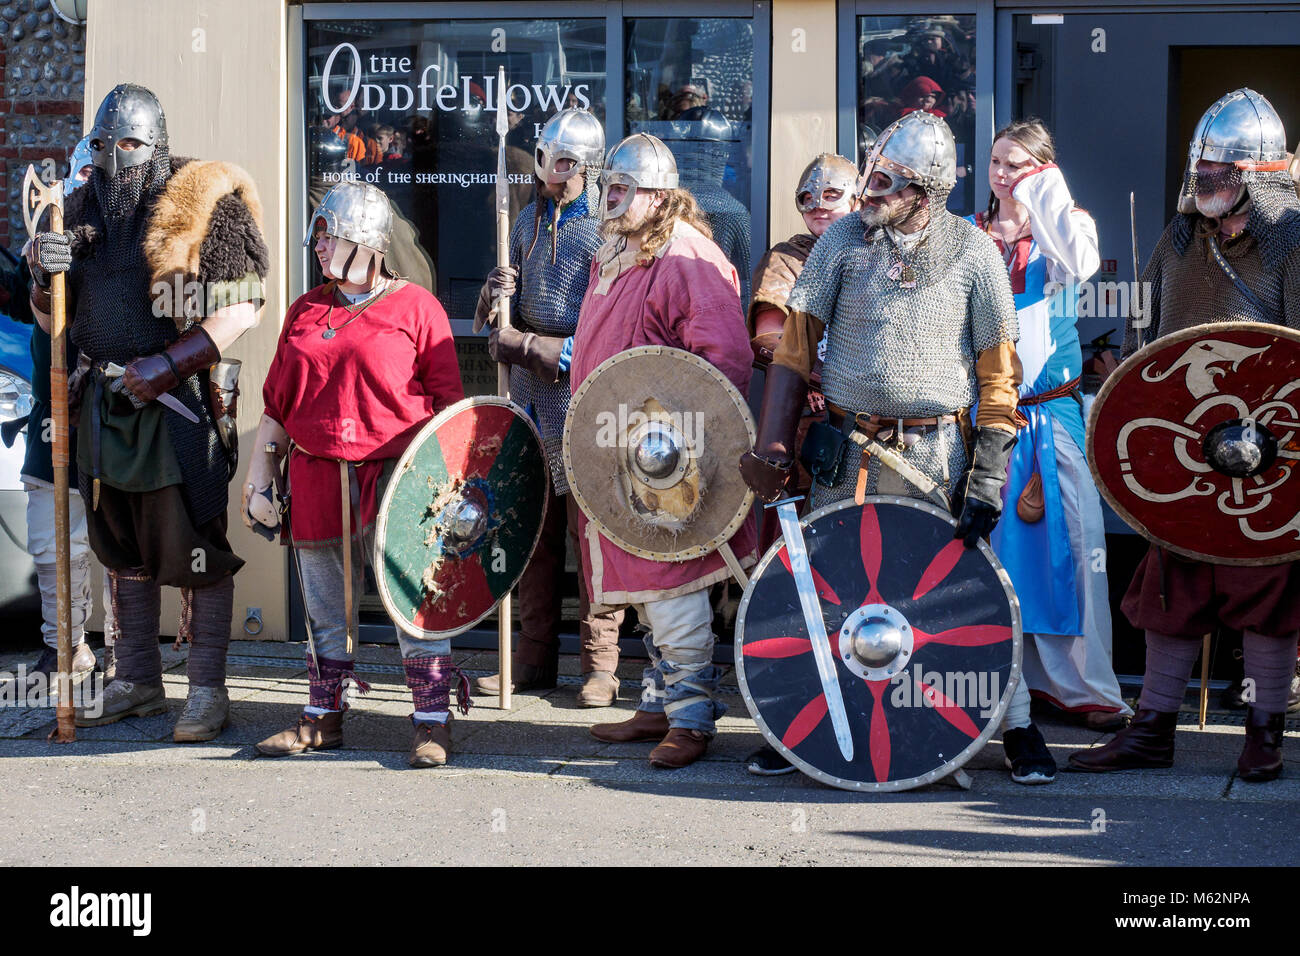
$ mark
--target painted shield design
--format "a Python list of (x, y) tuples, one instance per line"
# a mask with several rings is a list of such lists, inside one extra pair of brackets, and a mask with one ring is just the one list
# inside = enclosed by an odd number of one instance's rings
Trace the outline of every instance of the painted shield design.
[(664, 346), (641, 346), (616, 354), (599, 365), (575, 391), (565, 420), (563, 454), (567, 479), (577, 504), (603, 535), (623, 550), (656, 561), (682, 561), (713, 553), (738, 530), (752, 506), (753, 494), (743, 481), (735, 464), (754, 442), (755, 424), (744, 398), (725, 376), (706, 360), (688, 352)]
[(1088, 458), (1102, 494), (1126, 523), (1152, 542), (1182, 556), (1225, 565), (1269, 565), (1300, 559), (1300, 417), (1300, 332), (1281, 326), (1248, 321), (1198, 326), (1165, 336), (1134, 353), (1107, 378), (1092, 408), (1087, 435)]
[(778, 540), (760, 561), (740, 605), (736, 629), (736, 663), (741, 692), (753, 718), (769, 743), (806, 774), (838, 788), (868, 791), (900, 791), (929, 783), (957, 770), (979, 751), (998, 727), (1020, 675), (1022, 636), (1019, 605), (1008, 576), (985, 542), (970, 550), (952, 536), (956, 524), (945, 511), (923, 500), (895, 496), (868, 496), (861, 507), (848, 500), (827, 506), (800, 520), (853, 739), (853, 760), (845, 761), (834, 735), (784, 542)]
[(377, 520), (375, 564), (379, 595), (389, 615), (406, 633), (423, 638), (444, 638), (463, 632), (487, 616), (520, 579), (538, 540), (545, 515), (549, 475), (547, 462), (536, 427), (523, 411), (505, 398), (482, 396), (464, 400), (440, 412), (420, 431), (400, 459), (386, 488)]

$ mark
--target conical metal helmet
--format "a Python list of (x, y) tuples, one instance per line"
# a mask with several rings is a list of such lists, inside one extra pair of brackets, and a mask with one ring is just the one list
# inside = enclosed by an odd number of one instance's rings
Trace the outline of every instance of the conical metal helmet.
[[(956, 152), (953, 134), (943, 119), (931, 113), (918, 110), (905, 115), (885, 129), (876, 141), (867, 157), (862, 180), (862, 194), (871, 197), (890, 195), (913, 183), (921, 186), (932, 199), (945, 197), (956, 184)], [(869, 184), (873, 172), (881, 172), (890, 178), (890, 186), (874, 190)]]
[[(544, 183), (557, 184), (566, 181), (585, 167), (599, 170), (602, 164), (605, 148), (604, 128), (592, 113), (585, 109), (571, 108), (558, 112), (543, 125), (534, 154), (536, 176)], [(571, 159), (575, 163), (569, 171), (560, 172), (554, 168), (560, 159)]]
[(1225, 182), (1237, 181), (1241, 186), (1274, 181), (1285, 184), (1289, 159), (1284, 128), (1279, 115), (1267, 99), (1252, 89), (1242, 88), (1224, 95), (1204, 113), (1194, 130), (1177, 207), (1179, 212), (1189, 214), (1196, 211), (1196, 197), (1199, 179), (1196, 168), (1199, 161), (1231, 164), (1236, 170)]
[(315, 223), (320, 219), (325, 220), (325, 233), (368, 248), (380, 254), (387, 252), (391, 234), (393, 217), (391, 204), (384, 193), (373, 185), (348, 180), (337, 184), (328, 191), (309, 220), (304, 246), (312, 245)]
[[(149, 162), (159, 144), (166, 142), (166, 125), (163, 110), (157, 98), (149, 89), (136, 84), (126, 83), (115, 86), (105, 97), (98, 108), (89, 136), (94, 165), (101, 167), (109, 178), (115, 177), (119, 171)], [(126, 139), (137, 140), (141, 145), (133, 149), (124, 149), (119, 145)]]
[[(837, 211), (849, 209), (857, 193), (858, 171), (853, 162), (838, 154), (824, 153), (818, 156), (803, 170), (795, 194), (796, 205), (800, 212), (810, 212), (820, 208)], [(827, 199), (825, 193), (829, 190), (839, 190), (841, 194), (838, 199)]]
[(1280, 117), (1267, 99), (1253, 89), (1243, 88), (1224, 95), (1209, 108), (1197, 124), (1189, 149), (1189, 162), (1193, 164), (1202, 159), (1215, 162), (1232, 163), (1244, 169), (1256, 168), (1255, 164), (1283, 162), (1283, 169), (1287, 158), (1286, 136)]
[[(613, 219), (623, 215), (631, 205), (637, 189), (675, 189), (680, 186), (676, 161), (671, 151), (658, 137), (645, 133), (637, 133), (622, 140), (608, 153), (601, 175), (602, 190), (601, 201), (601, 214), (603, 219)], [(623, 199), (613, 210), (607, 208), (608, 188), (612, 185), (623, 185), (629, 188)]]

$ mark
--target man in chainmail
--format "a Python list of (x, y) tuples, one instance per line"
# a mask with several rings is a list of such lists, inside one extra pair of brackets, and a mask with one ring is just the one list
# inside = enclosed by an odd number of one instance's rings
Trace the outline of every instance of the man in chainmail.
[(673, 133), (669, 143), (677, 161), (681, 186), (689, 190), (708, 219), (715, 242), (735, 267), (741, 279), (741, 303), (748, 303), (750, 292), (751, 260), (751, 215), (749, 209), (723, 186), (734, 135), (731, 123), (718, 110), (697, 105), (682, 112), (667, 124)]
[[(1018, 331), (1014, 301), (1002, 259), (988, 236), (944, 208), (956, 180), (954, 136), (940, 117), (919, 110), (899, 119), (882, 132), (868, 157), (863, 178), (864, 208), (833, 223), (816, 243), (787, 302), (789, 313), (768, 374), (755, 448), (741, 459), (741, 472), (759, 497), (770, 502), (781, 496), (792, 472), (796, 433), (818, 344), (826, 336), (822, 385), (831, 425), (804, 441), (805, 462), (815, 456), (834, 462), (813, 485), (813, 507), (870, 494), (925, 496), (914, 485), (867, 454), (850, 453), (845, 436), (856, 428), (867, 436), (897, 443), (905, 460), (937, 482), (949, 496), (958, 521), (955, 535), (969, 547), (988, 535), (1000, 517), (1009, 456), (1016, 440), (1015, 412), (1021, 373), (1014, 346)], [(1020, 681), (1008, 707), (1003, 736), (1008, 760), (1019, 783), (1046, 783), (1057, 771), (1041, 735), (1030, 721), (1028, 688)]]
[[(541, 129), (534, 155), (536, 198), (517, 217), (509, 238), (510, 266), (494, 268), (482, 289), (476, 314), (476, 328), (489, 321), (499, 296), (513, 297), (510, 328), (494, 328), (489, 335), (489, 352), (494, 360), (510, 364), (511, 399), (528, 409), (539, 425), (552, 476), (545, 522), (535, 552), (519, 583), (521, 626), (513, 661), (514, 690), (548, 689), (557, 685), (559, 638), (567, 539), (572, 538), (576, 553), (577, 506), (569, 490), (562, 460), (562, 433), (570, 397), (569, 366), (580, 307), (587, 288), (593, 254), (599, 246), (598, 180), (604, 153), (604, 132), (598, 120), (585, 109), (566, 109), (553, 116)], [(622, 611), (592, 612), (585, 582), (579, 574), (580, 664), (585, 680), (577, 701), (584, 707), (607, 707), (617, 701), (618, 634)], [(478, 694), (499, 694), (499, 674), (475, 680)]]
[(225, 668), (233, 608), (233, 576), (243, 564), (226, 541), (227, 487), (237, 449), (227, 447), (213, 422), (225, 412), (209, 405), (209, 370), (258, 317), (269, 260), (259, 225), (261, 208), (252, 179), (235, 165), (171, 157), (162, 107), (152, 92), (136, 84), (120, 84), (101, 103), (90, 134), (94, 171), (88, 184), (68, 199), (64, 234), (40, 233), (32, 245), (33, 307), (40, 316), (49, 314), (49, 273), (70, 269), (67, 290), (72, 340), (94, 365), (81, 406), (77, 455), (79, 485), (87, 510), (91, 548), (108, 570), (113, 611), (119, 631), (116, 649), (118, 679), (106, 688), (101, 707), (77, 712), (78, 726), (91, 726), (163, 711), (166, 704), (159, 647), (160, 585), (181, 587), (187, 625), (189, 693), (173, 736), (178, 742), (212, 740), (230, 720)]
[[(1288, 157), (1282, 121), (1270, 103), (1253, 89), (1239, 89), (1223, 96), (1201, 117), (1192, 140), (1176, 213), (1155, 248), (1142, 276), (1142, 308), (1129, 318), (1124, 347), (1126, 355), (1159, 338), (1196, 325), (1234, 321), (1266, 322), (1300, 328), (1300, 203), (1287, 170)], [(1143, 688), (1132, 724), (1105, 745), (1070, 755), (1072, 768), (1099, 771), (1172, 766), (1178, 711), (1205, 633), (1220, 627), (1242, 632), (1244, 674), (1256, 693), (1247, 713), (1245, 746), (1238, 761), (1238, 776), (1245, 781), (1269, 781), (1280, 775), (1288, 693), (1296, 662), (1300, 614), (1300, 562), (1248, 567), (1213, 565), (1180, 557), (1152, 544), (1121, 605), (1133, 625), (1145, 630), (1147, 656)]]

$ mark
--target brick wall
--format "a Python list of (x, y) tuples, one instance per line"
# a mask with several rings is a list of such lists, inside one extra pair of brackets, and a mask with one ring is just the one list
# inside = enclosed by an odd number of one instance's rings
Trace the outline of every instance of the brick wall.
[(0, 195), (7, 196), (7, 215), (0, 220), (0, 244), (16, 250), (26, 238), (20, 207), (20, 189), (27, 165), (34, 163), (41, 172), (50, 167), (57, 178), (66, 175), (68, 157), (82, 135), (85, 64), (85, 28), (72, 26), (55, 15), (48, 0), (0, 0), (0, 136)]

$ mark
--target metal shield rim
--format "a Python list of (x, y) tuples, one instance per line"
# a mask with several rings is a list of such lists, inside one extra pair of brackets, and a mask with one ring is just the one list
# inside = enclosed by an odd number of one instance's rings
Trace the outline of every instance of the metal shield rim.
[(1155, 353), (1180, 342), (1210, 334), (1238, 331), (1246, 331), (1277, 335), (1300, 346), (1300, 331), (1285, 326), (1253, 321), (1233, 321), (1217, 323), (1204, 323), (1160, 337), (1131, 354), (1103, 382), (1093, 402), (1089, 415), (1085, 437), (1085, 455), (1096, 486), (1104, 499), (1127, 526), (1153, 544), (1179, 556), (1214, 565), (1260, 567), (1282, 564), (1300, 559), (1300, 548), (1281, 556), (1265, 559), (1212, 557), (1171, 543), (1158, 536), (1119, 502), (1097, 468), (1095, 452), (1095, 426), (1104, 402), (1110, 395), (1126, 368), (1146, 361)]
[[(994, 712), (977, 738), (951, 759), (939, 767), (917, 777), (881, 782), (844, 780), (818, 769), (797, 756), (782, 743), (781, 737), (770, 729), (752, 700), (744, 667), (744, 628), (750, 601), (757, 584), (784, 544), (779, 537), (768, 549), (750, 574), (750, 583), (743, 595), (736, 615), (734, 655), (738, 686), (750, 715), (768, 744), (802, 772), (824, 784), (840, 789), (864, 792), (895, 792), (908, 790), (931, 783), (953, 773), (980, 752), (999, 727), (1022, 675), (1023, 637), (1020, 605), (1009, 576), (988, 543), (980, 538), (977, 548), (993, 568), (1009, 602), (1012, 621), (1013, 658), (1010, 678)], [(930, 502), (905, 496), (889, 495), (867, 495), (862, 504), (885, 503), (915, 508), (942, 518), (956, 528), (956, 523), (949, 513)], [(857, 506), (851, 497), (825, 506), (800, 519), (801, 528), (834, 512)]]
[(735, 514), (717, 534), (707, 542), (684, 551), (668, 552), (655, 552), (626, 541), (606, 527), (602, 521), (593, 516), (580, 488), (572, 460), (570, 435), (574, 412), (591, 383), (607, 368), (644, 355), (669, 355), (702, 369), (724, 387), (728, 396), (743, 415), (751, 448), (756, 440), (756, 427), (751, 410), (739, 391), (721, 371), (705, 359), (685, 350), (663, 345), (646, 345), (630, 348), (611, 356), (596, 366), (573, 394), (566, 413), (562, 439), (562, 457), (567, 481), (575, 502), (602, 535), (622, 550), (658, 563), (668, 563), (705, 557), (715, 552), (738, 532), (754, 503), (754, 492), (747, 488)]
[[(382, 604), (391, 621), (405, 633), (418, 639), (437, 640), (454, 637), (474, 627), (499, 607), (500, 601), (495, 602), (476, 618), (460, 627), (444, 631), (429, 631), (416, 626), (395, 610), (395, 605), (387, 586), (386, 575), (381, 573), (389, 506), (401, 473), (409, 464), (417, 448), (429, 434), (436, 432), (440, 426), (468, 408), (478, 405), (494, 405), (508, 407), (517, 418), (527, 423), (538, 445), (543, 446), (540, 433), (532, 419), (515, 403), (502, 396), (484, 395), (465, 398), (436, 414), (414, 437), (398, 459), (386, 488), (377, 514), (374, 546), (371, 556), (377, 587)], [(539, 541), (545, 522), (548, 494), (543, 499), (536, 533), (519, 573), (511, 582), (505, 593), (511, 593), (529, 564)], [(549, 469), (544, 475), (550, 483)]]

